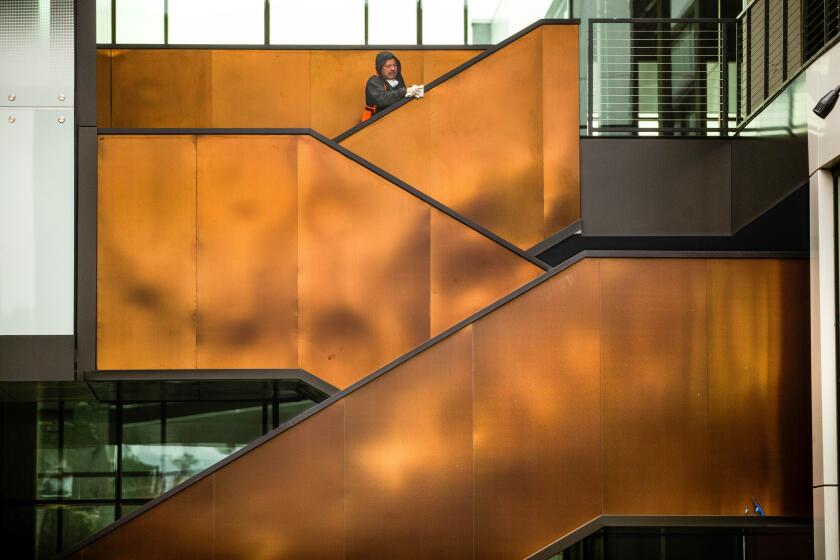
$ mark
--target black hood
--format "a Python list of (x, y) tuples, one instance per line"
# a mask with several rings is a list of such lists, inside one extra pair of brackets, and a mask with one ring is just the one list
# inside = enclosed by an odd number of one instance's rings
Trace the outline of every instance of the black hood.
[(376, 69), (376, 75), (381, 77), (381, 70), (385, 63), (389, 60), (393, 58), (396, 62), (397, 68), (397, 73), (396, 78), (399, 82), (403, 82), (402, 74), (401, 69), (401, 63), (399, 59), (392, 53), (388, 51), (382, 51), (376, 55), (375, 65)]

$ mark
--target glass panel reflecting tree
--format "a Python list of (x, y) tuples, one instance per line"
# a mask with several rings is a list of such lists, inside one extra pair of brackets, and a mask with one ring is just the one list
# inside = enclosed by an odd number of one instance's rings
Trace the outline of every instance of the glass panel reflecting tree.
[(182, 403), (167, 403), (166, 446), (164, 461), (165, 489), (170, 489), (243, 447), (262, 434), (263, 405), (252, 403), (214, 402), (184, 402)]

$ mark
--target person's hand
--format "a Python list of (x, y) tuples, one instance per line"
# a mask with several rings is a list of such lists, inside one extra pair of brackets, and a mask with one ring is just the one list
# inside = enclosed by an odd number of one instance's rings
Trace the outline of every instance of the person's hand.
[(413, 85), (408, 87), (406, 93), (406, 97), (412, 97), (419, 98), (423, 96), (423, 86), (417, 85)]

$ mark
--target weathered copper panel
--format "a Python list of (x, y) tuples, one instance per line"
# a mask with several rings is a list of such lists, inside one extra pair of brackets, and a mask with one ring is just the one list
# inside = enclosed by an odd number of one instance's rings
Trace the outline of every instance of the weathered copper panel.
[(97, 364), (99, 369), (175, 369), (196, 367), (196, 328), (195, 324), (196, 272), (196, 144), (193, 136), (110, 136), (99, 138), (98, 245), (97, 278)]
[[(375, 51), (366, 50), (191, 50), (137, 49), (115, 51), (119, 67), (111, 81), (110, 66), (107, 71), (99, 64), (104, 64), (112, 49), (98, 49), (98, 106), (99, 126), (111, 126), (110, 117), (112, 92), (117, 105), (114, 126), (125, 127), (310, 127), (332, 138), (358, 123), (364, 104), (364, 83), (374, 72)], [(407, 83), (427, 83), (481, 52), (477, 50), (400, 50), (393, 51), (401, 59)]]
[(755, 497), (768, 515), (811, 515), (810, 413), (808, 261), (804, 260), (726, 260), (709, 261), (709, 336), (711, 449), (714, 513), (736, 515), (753, 506), (750, 498)]
[(310, 128), (310, 51), (277, 51), (213, 50), (212, 55), (212, 127), (294, 128)]
[(112, 126), (117, 128), (194, 127), (208, 127), (211, 122), (211, 50), (160, 49), (156, 50), (124, 50), (114, 49), (112, 63)]
[(455, 324), (523, 285), (544, 271), (500, 245), (438, 211), (433, 209), (431, 219), (431, 331), (434, 335)]
[(430, 172), (429, 101), (432, 97), (426, 97), (418, 100), (413, 100), (398, 109), (399, 114), (395, 113), (375, 122), (342, 142), (343, 146), (367, 159), (392, 175), (425, 193), (435, 197), (428, 187), (431, 180)]
[(359, 122), (365, 101), (364, 91), (366, 80), (375, 73), (374, 62), (376, 51), (358, 51), (316, 50), (311, 52), (311, 127), (330, 138), (334, 137), (355, 125)]
[(606, 259), (601, 262), (601, 299), (604, 456), (604, 514), (699, 514), (709, 512), (711, 498), (708, 420), (706, 308), (706, 264), (704, 260), (674, 259)]
[[(430, 105), (430, 180), (413, 185), (520, 247), (528, 247), (542, 240), (543, 204), (542, 106), (541, 96), (535, 95), (534, 87), (539, 88), (542, 49), (540, 30), (536, 30), (432, 90), (421, 102)], [(405, 124), (404, 135), (424, 125), (422, 121), (408, 121), (405, 115), (399, 115)], [(380, 131), (375, 141), (384, 143)], [(407, 152), (401, 157), (409, 158), (413, 155)]]
[(429, 338), (429, 273), (430, 207), (426, 204), (312, 138), (300, 137), (298, 152), (300, 243), (300, 366), (339, 387), (346, 386)]
[(472, 394), (472, 327), (467, 327), (348, 397), (346, 404), (346, 526), (348, 559), (391, 558), (471, 558), (473, 549)]
[(203, 136), (198, 138), (198, 312), (198, 368), (296, 368), (298, 363), (297, 330), (297, 136)]
[(96, 89), (97, 97), (96, 103), (97, 117), (97, 127), (111, 127), (111, 49), (98, 49), (96, 56), (96, 77), (97, 85)]
[(428, 84), (434, 80), (452, 70), (483, 52), (482, 50), (444, 50), (436, 51), (430, 50), (428, 51), (423, 51), (423, 62), (422, 83)]
[(213, 558), (214, 550), (213, 540), (214, 530), (213, 514), (214, 510), (214, 480), (212, 476), (196, 483), (154, 508), (133, 519), (121, 527), (83, 549), (82, 556), (85, 560), (111, 560), (116, 558), (128, 560), (146, 560), (151, 558), (163, 560), (171, 559), (176, 560)]
[(474, 422), (476, 558), (524, 558), (601, 513), (601, 445), (598, 313), (598, 262), (586, 260), (561, 273), (474, 324)]
[(315, 559), (344, 558), (344, 402), (338, 402), (242, 457), (216, 474), (215, 515), (215, 546), (217, 559), (250, 558), (310, 558)]
[(542, 93), (543, 187), (545, 227), (543, 235), (547, 237), (580, 219), (579, 106), (579, 88), (572, 85), (579, 83), (578, 26), (557, 25), (542, 27)]

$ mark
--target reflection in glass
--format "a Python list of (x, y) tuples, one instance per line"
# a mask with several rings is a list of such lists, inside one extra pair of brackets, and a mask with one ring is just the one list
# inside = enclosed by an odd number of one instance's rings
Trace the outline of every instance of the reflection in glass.
[(100, 530), (115, 520), (115, 509), (113, 505), (86, 505), (84, 506), (64, 506), (62, 513), (62, 548), (66, 550), (72, 547), (91, 535)]
[(240, 0), (233, 2), (226, 0), (168, 0), (168, 40), (170, 44), (264, 44), (264, 0)]
[(368, 43), (374, 45), (410, 45), (417, 44), (417, 0), (368, 0), (368, 27), (369, 31), (368, 38)]
[(53, 506), (40, 506), (36, 508), (35, 526), (36, 532), (36, 557), (40, 559), (47, 558), (52, 558), (59, 552), (58, 537), (58, 508)]
[(785, 137), (807, 135), (807, 119), (809, 110), (811, 106), (808, 101), (805, 79), (805, 73), (801, 73), (768, 105), (759, 111), (741, 131), (739, 136), (781, 136)]
[(123, 497), (135, 499), (140, 498), (152, 498), (163, 491), (163, 481), (162, 476), (164, 457), (164, 450), (162, 430), (162, 403), (143, 403), (141, 404), (127, 404), (123, 406), (122, 415), (123, 419), (122, 432), (122, 471), (123, 475), (122, 490)]
[(332, 45), (336, 44), (361, 45), (365, 43), (365, 0), (272, 0), (270, 7), (270, 39), (272, 44), (305, 45)]
[(164, 459), (165, 489), (170, 489), (243, 447), (261, 435), (263, 408), (252, 403), (230, 403), (184, 402), (186, 403), (167, 403), (166, 447)]
[(451, 45), (464, 43), (464, 6), (460, 0), (422, 0), (422, 40), (423, 44)]
[(116, 32), (115, 43), (130, 44), (162, 44), (164, 40), (164, 0), (117, 0), (116, 7)]

